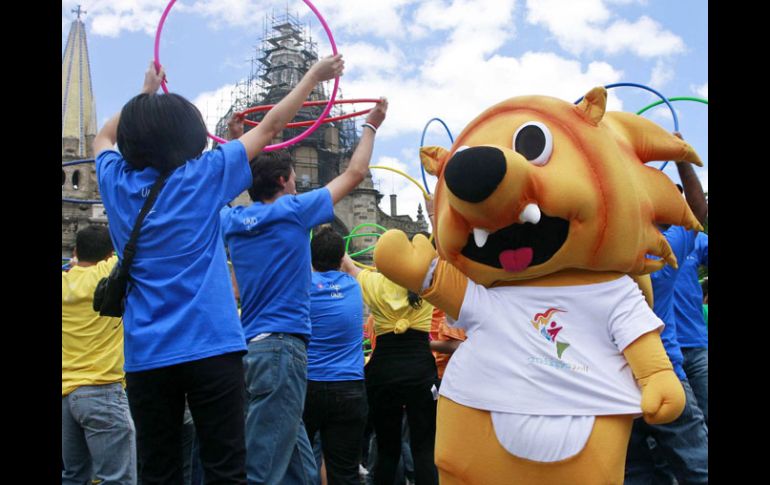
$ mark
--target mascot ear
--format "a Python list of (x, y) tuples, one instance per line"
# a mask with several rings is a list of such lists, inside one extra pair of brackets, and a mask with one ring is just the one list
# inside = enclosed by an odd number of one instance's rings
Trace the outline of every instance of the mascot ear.
[(426, 171), (431, 175), (438, 176), (443, 168), (444, 163), (446, 162), (450, 151), (438, 146), (425, 146), (420, 148), (420, 156), (421, 162)]
[(595, 126), (600, 122), (604, 115), (606, 109), (607, 95), (607, 90), (603, 87), (599, 86), (591, 89), (583, 98), (576, 107), (576, 109), (583, 118), (591, 124)]

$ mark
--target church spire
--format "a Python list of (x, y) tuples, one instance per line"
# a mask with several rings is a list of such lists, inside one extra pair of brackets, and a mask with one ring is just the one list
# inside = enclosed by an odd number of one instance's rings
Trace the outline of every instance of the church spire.
[(72, 23), (62, 59), (62, 156), (70, 158), (83, 158), (93, 156), (91, 143), (96, 133), (96, 116), (86, 38), (85, 25), (81, 19), (81, 14), (87, 13), (78, 6), (71, 11), (78, 16)]

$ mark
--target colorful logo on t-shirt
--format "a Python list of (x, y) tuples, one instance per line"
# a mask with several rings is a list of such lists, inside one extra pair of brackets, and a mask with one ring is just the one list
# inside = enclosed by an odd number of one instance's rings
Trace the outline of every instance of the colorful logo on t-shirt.
[(536, 331), (544, 338), (548, 341), (555, 344), (558, 358), (561, 359), (562, 353), (571, 345), (558, 336), (563, 327), (558, 325), (560, 324), (554, 320), (554, 315), (561, 312), (566, 313), (565, 310), (550, 308), (544, 312), (536, 314), (531, 322)]

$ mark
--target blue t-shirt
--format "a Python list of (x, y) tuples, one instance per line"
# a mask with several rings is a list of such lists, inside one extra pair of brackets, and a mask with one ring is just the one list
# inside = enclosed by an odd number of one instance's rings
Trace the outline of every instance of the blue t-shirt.
[(299, 334), (309, 339), (311, 334), (309, 314), (310, 309), (309, 292), (311, 277), (310, 242), (310, 231), (314, 226), (332, 221), (334, 217), (332, 198), (327, 188), (322, 188), (298, 195), (285, 195), (268, 204), (256, 202), (249, 206), (225, 207), (220, 211), (225, 240), (228, 246), (240, 293), (241, 303), (241, 317), (246, 339), (250, 340), (261, 333), (278, 332)]
[[(674, 290), (679, 273), (678, 270), (667, 264), (662, 269), (651, 274), (654, 303), (653, 312), (663, 321), (665, 326), (661, 334), (661, 339), (677, 375), (680, 379), (685, 380), (686, 375), (682, 367), (683, 357), (677, 336), (676, 322), (673, 309), (674, 295)], [(685, 260), (686, 255), (692, 251), (696, 233), (692, 231), (687, 231), (684, 227), (671, 225), (663, 234), (670, 245), (680, 267)]]
[[(136, 255), (131, 268), (124, 319), (125, 345), (125, 370), (131, 372), (147, 370), (205, 358), (245, 349), (243, 333), (239, 320), (224, 249), (220, 235), (219, 211), (224, 205), (250, 186), (252, 179), (245, 149), (239, 141), (232, 141), (189, 161), (171, 173), (143, 224), (138, 238)], [(116, 251), (122, 260), (123, 250), (146, 197), (159, 175), (154, 168), (134, 169), (115, 150), (104, 150), (96, 157), (96, 169), (100, 193), (108, 217), (110, 234)]]
[(675, 288), (674, 307), (678, 338), (680, 346), (684, 348), (708, 348), (708, 333), (706, 323), (703, 316), (703, 295), (701, 286), (698, 279), (698, 268), (702, 265), (708, 266), (708, 235), (700, 232), (695, 239), (695, 248), (681, 265)]
[(343, 381), (364, 379), (363, 330), (363, 299), (360, 286), (356, 280), (346, 273), (337, 271), (313, 272), (310, 290), (310, 317), (312, 328), (312, 336), (307, 349), (308, 365), (308, 379), (316, 381)]

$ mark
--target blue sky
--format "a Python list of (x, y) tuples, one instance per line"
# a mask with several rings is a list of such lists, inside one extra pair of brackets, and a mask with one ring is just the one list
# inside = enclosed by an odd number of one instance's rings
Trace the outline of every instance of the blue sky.
[[(428, 120), (436, 116), (444, 120), (455, 137), (479, 112), (500, 101), (517, 95), (542, 94), (574, 101), (594, 86), (620, 82), (631, 82), (651, 86), (669, 97), (690, 96), (708, 98), (708, 1), (697, 0), (345, 0), (317, 0), (313, 2), (325, 18), (346, 61), (346, 72), (339, 83), (344, 98), (389, 97), (389, 115), (378, 134), (372, 163), (399, 168), (421, 181), (418, 153), (421, 131)], [(331, 52), (326, 35), (310, 10), (301, 0), (178, 0), (162, 29), (161, 60), (167, 71), (171, 89), (196, 103), (212, 126), (228, 103), (230, 88), (249, 74), (249, 62), (262, 35), (265, 14), (290, 12), (308, 24), (323, 56)], [(88, 13), (84, 14), (99, 127), (141, 88), (145, 68), (153, 56), (155, 30), (167, 0), (63, 0), (62, 5), (62, 53), (76, 4)], [(675, 101), (681, 131), (703, 159), (704, 167), (695, 169), (707, 191), (708, 185), (708, 106), (699, 103)], [(419, 190), (404, 178), (390, 172), (372, 170), (382, 193), (399, 193), (399, 213), (415, 214), (422, 196)], [(659, 98), (635, 87), (610, 89), (608, 109), (635, 112)], [(674, 120), (664, 105), (644, 114), (671, 132)], [(434, 122), (426, 137), (426, 144), (451, 145), (442, 126)], [(665, 172), (678, 181), (675, 168), (670, 163)], [(388, 197), (383, 199), (383, 210), (389, 211)], [(431, 190), (436, 180), (429, 178)]]

